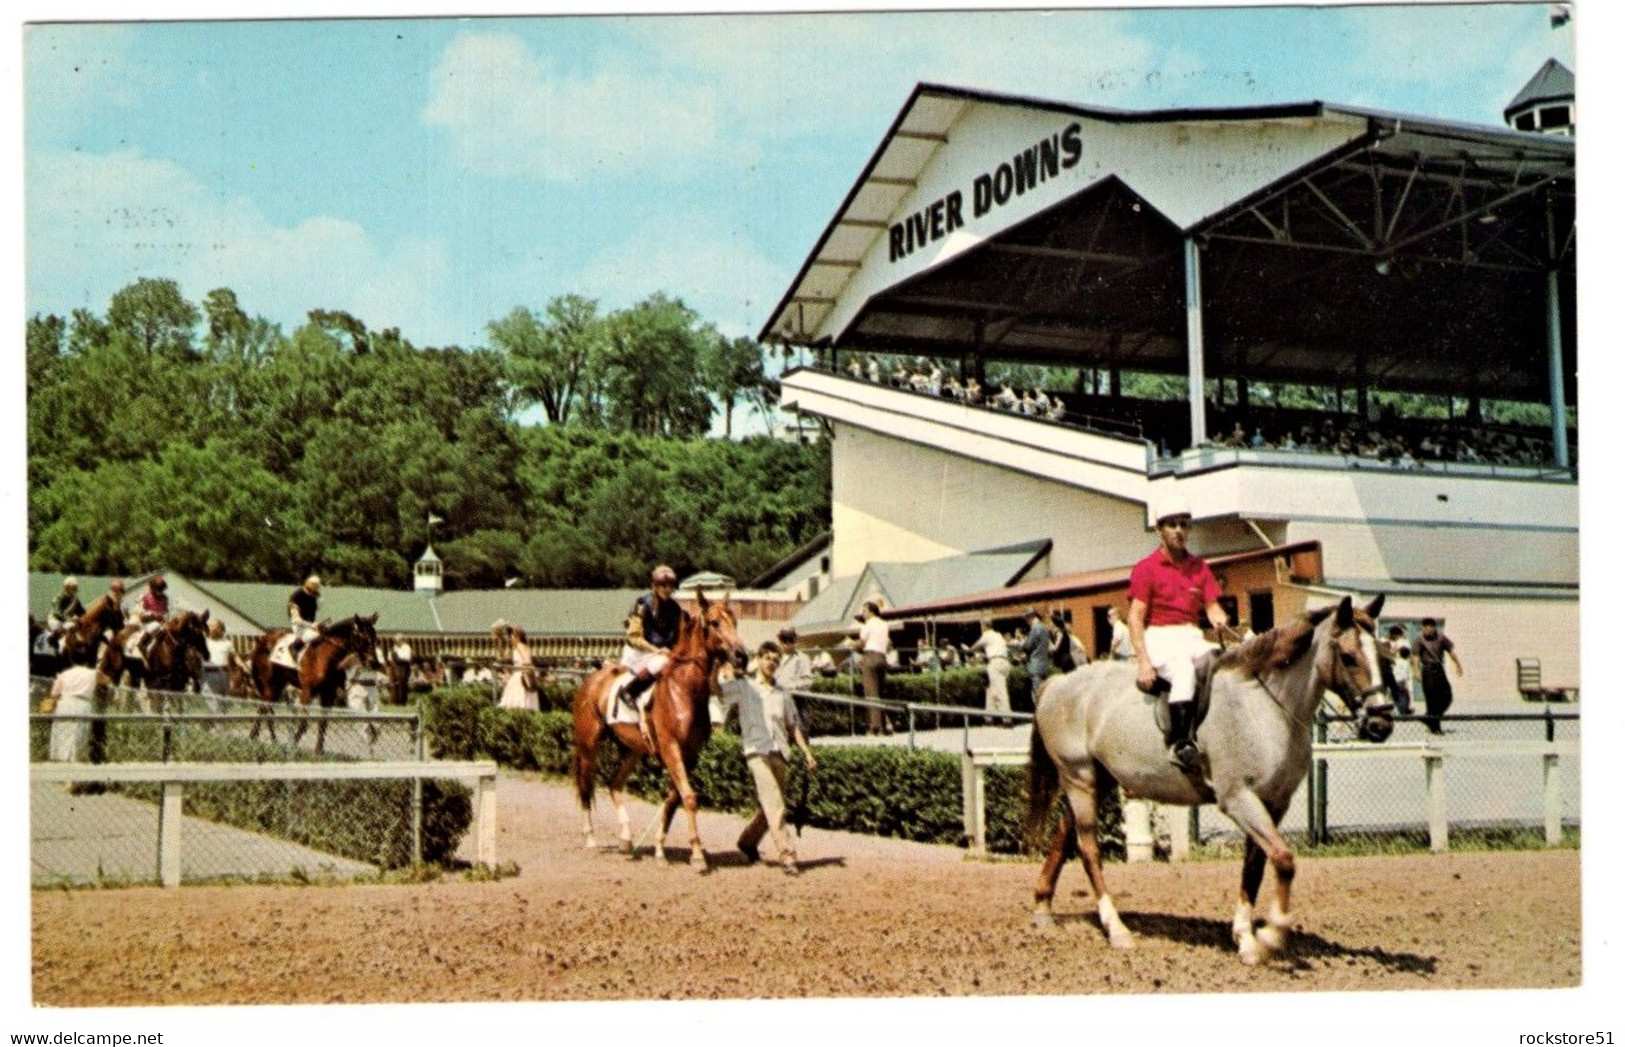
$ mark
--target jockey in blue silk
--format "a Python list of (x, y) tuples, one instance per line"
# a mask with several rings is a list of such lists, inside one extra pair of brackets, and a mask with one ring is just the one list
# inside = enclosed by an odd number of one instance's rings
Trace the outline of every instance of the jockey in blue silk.
[(637, 707), (640, 731), (652, 751), (653, 743), (648, 723), (648, 701), (654, 681), (669, 662), (668, 652), (677, 642), (684, 614), (674, 598), (677, 579), (674, 569), (662, 564), (652, 572), (650, 579), (651, 591), (638, 597), (628, 614), (625, 644), (620, 664), (633, 672), (632, 678), (623, 688), (621, 697)]

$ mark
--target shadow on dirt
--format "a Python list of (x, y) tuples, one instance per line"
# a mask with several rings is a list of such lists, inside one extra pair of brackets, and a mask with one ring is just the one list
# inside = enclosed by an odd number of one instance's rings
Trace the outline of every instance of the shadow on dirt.
[[(1308, 931), (1295, 931), (1290, 937), (1284, 953), (1272, 959), (1272, 964), (1292, 970), (1308, 971), (1327, 963), (1368, 961), (1390, 972), (1430, 975), (1437, 972), (1438, 960), (1433, 957), (1375, 947), (1351, 948)], [(1229, 923), (1220, 920), (1125, 911), (1121, 913), (1124, 922), (1135, 935), (1145, 938), (1159, 938), (1183, 945), (1211, 949), (1231, 954), (1235, 952)], [(1055, 923), (1072, 931), (1099, 935), (1103, 947), (1106, 938), (1095, 913), (1055, 914)]]

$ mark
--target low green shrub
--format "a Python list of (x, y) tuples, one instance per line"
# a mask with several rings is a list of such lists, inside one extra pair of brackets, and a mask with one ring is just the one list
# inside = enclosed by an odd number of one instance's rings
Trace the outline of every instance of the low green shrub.
[[(792, 816), (811, 826), (938, 843), (963, 843), (961, 763), (956, 754), (898, 748), (820, 745), (816, 751), (820, 767), (808, 780), (799, 755), (793, 755), (785, 797)], [(432, 752), (453, 759), (491, 759), (504, 766), (569, 776), (573, 730), (570, 714), (556, 711), (532, 712), (494, 708), (480, 689), (452, 688), (426, 694), (422, 704)], [(735, 732), (715, 729), (690, 778), (705, 807), (748, 815), (756, 808), (754, 788)], [(1026, 768), (988, 767), (986, 793), (989, 850), (1004, 853), (1019, 852), (1027, 801)], [(668, 787), (664, 771), (655, 760), (642, 760), (627, 784), (632, 792), (654, 803), (663, 798)], [(1101, 839), (1109, 854), (1122, 847), (1114, 803), (1102, 805)], [(618, 746), (605, 740), (598, 756), (598, 779), (606, 783), (619, 756)], [(436, 725), (446, 725), (450, 733), (444, 740), (435, 734)]]

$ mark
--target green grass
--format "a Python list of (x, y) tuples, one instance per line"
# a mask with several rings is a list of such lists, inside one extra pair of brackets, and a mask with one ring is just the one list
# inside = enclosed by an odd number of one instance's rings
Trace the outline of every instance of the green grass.
[[(1331, 840), (1324, 845), (1310, 846), (1302, 834), (1288, 834), (1287, 839), (1297, 855), (1304, 858), (1395, 856), (1432, 853), (1427, 829), (1415, 829), (1390, 832), (1331, 833)], [(1449, 851), (1456, 852), (1548, 850), (1543, 828), (1523, 826), (1506, 826), (1453, 830), (1449, 836)], [(1244, 852), (1241, 839), (1206, 843), (1192, 848), (1189, 860), (1239, 860)], [(1578, 850), (1580, 846), (1580, 828), (1566, 825), (1556, 849)]]

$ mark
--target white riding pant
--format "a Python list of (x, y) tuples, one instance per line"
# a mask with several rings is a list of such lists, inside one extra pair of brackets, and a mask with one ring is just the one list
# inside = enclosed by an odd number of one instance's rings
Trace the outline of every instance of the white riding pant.
[(1217, 646), (1204, 639), (1201, 629), (1194, 625), (1148, 626), (1145, 630), (1145, 644), (1148, 657), (1157, 673), (1168, 680), (1172, 686), (1168, 699), (1170, 703), (1188, 702), (1194, 698), (1195, 684), (1194, 659)]
[(627, 645), (623, 647), (620, 664), (638, 674), (653, 677), (659, 675), (669, 662), (669, 656), (664, 653), (643, 651)]

